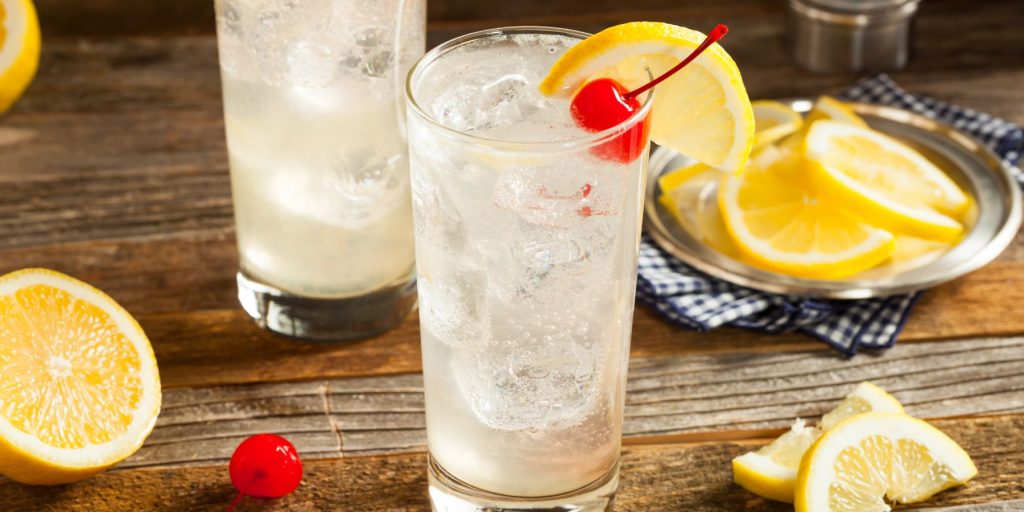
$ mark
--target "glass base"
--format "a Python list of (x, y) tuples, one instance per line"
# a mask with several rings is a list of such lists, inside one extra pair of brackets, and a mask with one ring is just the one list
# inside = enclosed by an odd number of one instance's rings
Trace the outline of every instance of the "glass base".
[(399, 325), (415, 305), (417, 298), (415, 277), (411, 277), (408, 282), (397, 284), (365, 295), (342, 298), (318, 298), (297, 296), (258, 281), (239, 271), (237, 275), (238, 296), (243, 309), (262, 327), (281, 335), (315, 341), (337, 341), (358, 339), (378, 335)]
[(517, 497), (495, 494), (472, 486), (456, 478), (445, 471), (432, 456), (428, 456), (428, 473), (430, 501), (434, 512), (600, 512), (611, 511), (618, 485), (619, 466), (617, 461), (610, 471), (592, 483), (577, 490), (553, 496), (537, 497)]

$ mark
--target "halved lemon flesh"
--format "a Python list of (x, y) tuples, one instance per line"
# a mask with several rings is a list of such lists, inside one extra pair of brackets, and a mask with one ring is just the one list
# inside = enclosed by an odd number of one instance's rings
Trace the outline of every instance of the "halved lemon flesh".
[(765, 268), (796, 276), (823, 279), (836, 279), (852, 275), (872, 267), (888, 258), (895, 247), (893, 234), (864, 223), (850, 213), (827, 201), (810, 176), (802, 156), (770, 146), (757, 153), (743, 173), (729, 176), (723, 181), (718, 198), (726, 226), (732, 238), (742, 251)]
[(31, 82), (38, 67), (41, 41), (38, 21), (35, 9), (31, 0), (0, 0), (0, 114), (6, 112), (21, 95)]
[(137, 451), (152, 429), (160, 407), (161, 396), (159, 376), (152, 348), (138, 323), (110, 297), (85, 283), (55, 271), (40, 269), (27, 269), (0, 276), (0, 388), (0, 474), (17, 481), (32, 484), (56, 484), (77, 481), (115, 464)]
[(734, 459), (732, 463), (735, 483), (756, 494), (777, 501), (792, 503), (799, 466), (805, 453), (824, 431), (828, 431), (844, 419), (869, 412), (885, 412), (900, 413), (904, 412), (903, 406), (894, 397), (870, 382), (862, 382), (834, 408), (823, 416), (817, 427), (808, 427), (803, 420), (797, 420), (788, 432), (755, 452), (748, 452)]
[(883, 413), (866, 413), (844, 420), (822, 436), (805, 455), (798, 474), (794, 501), (796, 512), (881, 512), (893, 510), (884, 500), (897, 503), (918, 503), (943, 490), (965, 483), (977, 474), (977, 469), (967, 453), (954, 441), (942, 432), (925, 422), (903, 414)]
[[(749, 100), (737, 65), (720, 45), (714, 44), (693, 62), (655, 88), (651, 116), (651, 139), (658, 144), (670, 147), (700, 162), (721, 170), (735, 172), (744, 168), (754, 141), (754, 119)], [(601, 77), (611, 77), (631, 91), (674, 66), (693, 51), (704, 39), (704, 34), (690, 29), (665, 23), (649, 22), (632, 22), (608, 28), (582, 41), (567, 51), (553, 66), (539, 87), (542, 94), (569, 97), (588, 81)]]
[(815, 166), (816, 176), (832, 195), (834, 200), (859, 213), (873, 224), (900, 234), (941, 241), (953, 241), (963, 232), (963, 224), (947, 215), (959, 215), (969, 207), (970, 199), (944, 172), (918, 153), (897, 140), (873, 130), (828, 120), (815, 122), (809, 130), (805, 143), (805, 155), (819, 165)]

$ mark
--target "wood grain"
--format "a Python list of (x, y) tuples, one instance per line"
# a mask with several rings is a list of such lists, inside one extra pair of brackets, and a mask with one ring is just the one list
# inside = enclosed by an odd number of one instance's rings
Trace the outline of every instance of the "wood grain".
[[(137, 316), (154, 345), (165, 387), (174, 387), (344, 377), (418, 372), (421, 367), (417, 315), (411, 315), (399, 328), (383, 336), (367, 340), (336, 344), (305, 343), (278, 337), (257, 328), (236, 304), (234, 277), (236, 253), (232, 236), (214, 234), (181, 238), (150, 238), (142, 240), (82, 242), (0, 250), (0, 272), (33, 265), (55, 268), (85, 280), (106, 291)], [(900, 342), (992, 335), (1012, 336), (1024, 333), (1024, 315), (1017, 314), (1016, 305), (1024, 302), (1024, 262), (1000, 261), (968, 276), (926, 293), (911, 318)], [(732, 329), (700, 333), (674, 328), (643, 307), (635, 310), (632, 355), (639, 358), (668, 358), (695, 353), (806, 351), (822, 348), (822, 344), (797, 333), (773, 336)]]
[[(897, 345), (882, 357), (862, 355), (846, 361), (827, 350), (790, 353), (742, 352), (701, 354), (680, 358), (633, 359), (629, 373), (624, 429), (628, 444), (640, 444), (776, 436), (798, 416), (814, 420), (829, 410), (860, 381), (869, 380), (888, 389), (905, 404), (909, 413), (923, 418), (1024, 413), (1024, 337)], [(272, 432), (290, 437), (306, 458), (340, 457), (421, 450), (425, 442), (421, 375), (417, 374), (275, 383), (172, 389), (165, 392), (163, 410), (153, 434), (144, 447), (121, 467), (158, 466), (225, 461), (240, 440), (258, 432)]]
[[(620, 494), (615, 508), (619, 512), (695, 511), (700, 512), (770, 512), (792, 510), (789, 506), (773, 503), (743, 491), (732, 483), (729, 459), (766, 443), (757, 440), (710, 443), (688, 443), (629, 447), (623, 452)], [(0, 499), (13, 510), (102, 512), (127, 510), (222, 510), (234, 495), (224, 465), (109, 472), (82, 483), (56, 488), (31, 487), (0, 480)], [(425, 456), (419, 453), (385, 456), (306, 460), (303, 484), (294, 494), (279, 501), (256, 502), (249, 499), (241, 510), (273, 510), (308, 511), (331, 510), (370, 512), (427, 510)], [(979, 511), (1020, 510), (1024, 489), (1024, 441), (1018, 434), (1024, 427), (1024, 415), (944, 420), (932, 422), (966, 448), (979, 468), (979, 475), (968, 485), (939, 494), (924, 505), (932, 510), (972, 510)]]
[[(37, 0), (45, 35), (40, 73), (26, 95), (0, 122), (0, 273), (27, 266), (46, 266), (67, 272), (103, 288), (138, 316), (154, 344), (166, 390), (164, 413), (144, 449), (118, 469), (83, 483), (57, 488), (29, 488), (0, 479), (0, 508), (13, 511), (222, 510), (233, 494), (223, 465), (234, 446), (250, 433), (272, 431), (288, 434), (307, 458), (307, 478), (299, 492), (283, 501), (246, 503), (243, 510), (425, 510), (422, 399), (418, 323), (415, 314), (387, 336), (343, 344), (313, 344), (281, 339), (256, 328), (236, 305), (233, 275), (237, 264), (224, 141), (212, 0)], [(860, 380), (870, 379), (892, 390), (914, 414), (930, 418), (968, 416), (936, 421), (970, 451), (983, 471), (975, 482), (926, 504), (934, 510), (991, 512), (1024, 509), (1024, 314), (1024, 234), (994, 264), (924, 295), (896, 349), (846, 360), (801, 335), (768, 336), (729, 328), (701, 334), (674, 329), (643, 308), (635, 315), (620, 511), (788, 511), (733, 487), (727, 460), (779, 433), (794, 416), (817, 417)], [(725, 45), (741, 67), (752, 98), (834, 93), (858, 77), (851, 75), (812, 75), (795, 69), (785, 53), (785, 3), (772, 0), (519, 1), (429, 0), (431, 45), (472, 30), (512, 24), (550, 24), (593, 31), (618, 22), (641, 19), (670, 21), (705, 30), (722, 21), (732, 29)], [(893, 75), (906, 88), (1024, 123), (1024, 34), (1019, 0), (993, 0), (980, 10), (972, 0), (930, 0), (922, 4), (916, 32), (917, 52), (909, 68)]]

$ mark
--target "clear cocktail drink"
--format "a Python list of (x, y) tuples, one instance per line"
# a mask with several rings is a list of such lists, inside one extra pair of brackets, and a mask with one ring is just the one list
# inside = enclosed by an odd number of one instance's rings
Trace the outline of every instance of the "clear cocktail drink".
[(404, 116), (400, 102), (405, 73), (424, 48), (424, 0), (266, 0), (262, 1), (216, 0), (226, 128), (240, 260), (239, 289), (241, 302), (255, 318), (277, 332), (310, 338), (344, 338), (368, 335), (395, 325), (412, 308), (414, 257)]
[[(437, 510), (480, 510), (492, 506), (542, 510), (574, 505), (581, 510), (604, 510), (617, 484), (625, 382), (634, 298), (647, 144), (645, 129), (649, 104), (623, 123), (597, 134), (580, 129), (571, 117), (568, 100), (543, 97), (536, 88), (554, 61), (586, 34), (556, 29), (523, 28), (488, 31), (461, 37), (431, 51), (412, 71), (408, 84), (410, 150), (428, 441), (431, 458), (431, 498)], [(638, 137), (636, 154), (627, 159), (609, 158), (609, 148), (619, 147), (623, 137)]]

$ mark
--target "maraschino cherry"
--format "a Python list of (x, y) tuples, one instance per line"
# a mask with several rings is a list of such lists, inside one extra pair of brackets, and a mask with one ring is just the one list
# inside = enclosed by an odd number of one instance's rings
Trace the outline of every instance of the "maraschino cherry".
[[(626, 120), (641, 107), (638, 97), (674, 74), (691, 62), (712, 44), (724, 37), (728, 31), (727, 25), (718, 24), (706, 37), (703, 42), (678, 64), (650, 82), (632, 91), (627, 91), (623, 85), (610, 78), (600, 78), (587, 83), (580, 89), (572, 100), (570, 108), (572, 116), (578, 125), (590, 132), (599, 132), (615, 126)], [(639, 157), (645, 146), (650, 120), (645, 119), (631, 129), (614, 139), (595, 148), (595, 153), (602, 158), (627, 163)]]
[(280, 498), (294, 491), (302, 480), (303, 468), (295, 447), (283, 437), (271, 434), (259, 434), (247, 438), (235, 449), (229, 464), (229, 473), (233, 484), (239, 493), (227, 509), (231, 512), (244, 496), (260, 498)]

